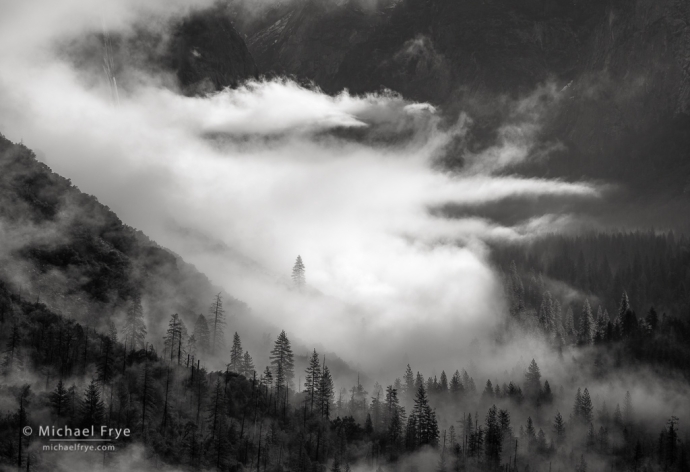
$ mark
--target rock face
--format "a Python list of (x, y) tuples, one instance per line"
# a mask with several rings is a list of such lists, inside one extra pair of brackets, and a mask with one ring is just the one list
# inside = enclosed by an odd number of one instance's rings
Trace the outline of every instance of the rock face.
[(186, 93), (195, 94), (216, 91), (229, 86), (234, 87), (245, 80), (258, 77), (258, 69), (243, 39), (233, 26), (228, 12), (221, 8), (214, 8), (196, 12), (182, 21), (174, 27), (170, 49), (171, 66), (176, 72), (180, 85)]
[(248, 39), (248, 45), (262, 72), (287, 74), (313, 81), (330, 94), (346, 88), (357, 94), (390, 88), (411, 99), (429, 101), (446, 110), (466, 109), (478, 118), (476, 136), (486, 135), (505, 116), (499, 104), (504, 99), (524, 97), (549, 80), (567, 95), (548, 115), (540, 139), (562, 142), (564, 150), (552, 156), (547, 165), (535, 165), (526, 172), (576, 178), (603, 179), (621, 184), (628, 198), (663, 199), (671, 206), (689, 206), (690, 192), (690, 2), (681, 0), (404, 0), (381, 2), (376, 9), (367, 10), (361, 1), (297, 0), (242, 28)]

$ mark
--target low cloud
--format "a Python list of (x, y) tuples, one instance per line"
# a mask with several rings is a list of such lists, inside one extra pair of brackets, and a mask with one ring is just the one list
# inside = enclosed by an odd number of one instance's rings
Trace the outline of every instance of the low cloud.
[[(537, 105), (517, 104), (517, 115), (532, 124), (519, 133), (507, 125), (496, 148), (473, 156), (467, 170), (452, 175), (435, 170), (434, 160), (463, 129), (463, 121), (452, 127), (443, 127), (437, 111), (429, 105), (410, 102), (394, 93), (356, 96), (345, 93), (333, 97), (286, 80), (256, 81), (206, 97), (185, 97), (163, 87), (155, 76), (120, 94), (119, 105), (114, 106), (106, 81), (84, 81), (84, 74), (56, 53), (55, 45), (99, 29), (99, 14), (107, 17), (109, 26), (124, 35), (142, 15), (159, 15), (168, 19), (187, 10), (183, 2), (159, 2), (143, 7), (125, 2), (106, 2), (98, 9), (86, 2), (31, 2), (31, 8), (14, 5), (0, 21), (0, 104), (0, 130), (10, 138), (41, 151), (52, 168), (113, 209), (126, 222), (183, 256), (263, 317), (308, 345), (319, 344), (370, 370), (409, 356), (421, 367), (468, 350), (472, 339), (488, 334), (505, 311), (500, 280), (488, 263), (487, 240), (514, 240), (566, 228), (574, 222), (569, 215), (535, 214), (516, 224), (504, 225), (477, 215), (453, 219), (430, 210), (443, 204), (478, 205), (516, 198), (599, 198), (602, 189), (592, 184), (494, 174), (531, 156), (539, 112)], [(305, 260), (309, 292), (299, 294), (284, 282), (298, 253)], [(28, 24), (39, 3), (48, 9), (34, 38), (19, 31), (16, 25)]]

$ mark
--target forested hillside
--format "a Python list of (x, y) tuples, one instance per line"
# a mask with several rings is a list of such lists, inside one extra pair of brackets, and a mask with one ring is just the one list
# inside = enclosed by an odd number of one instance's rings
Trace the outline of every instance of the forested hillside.
[[(198, 314), (206, 311), (210, 300), (222, 290), (214, 287), (206, 277), (175, 254), (159, 246), (140, 232), (123, 224), (113, 212), (94, 198), (81, 192), (66, 179), (54, 173), (44, 164), (37, 161), (34, 153), (21, 144), (15, 145), (0, 135), (0, 227), (3, 243), (0, 249), (0, 278), (24, 299), (43, 303), (54, 311), (63, 313), (96, 329), (105, 329), (109, 320), (118, 323), (130, 303), (137, 298), (146, 309), (149, 332), (162, 333), (170, 313), (177, 313), (191, 324)], [(248, 308), (241, 302), (224, 293), (228, 315), (239, 320), (248, 316)]]
[[(196, 322), (193, 332), (185, 330), (176, 315), (171, 316), (162, 352), (152, 347), (140, 325), (144, 315), (134, 306), (121, 333), (113, 326), (102, 333), (51, 312), (44, 304), (22, 299), (2, 284), (0, 288), (0, 327), (5, 334), (0, 393), (8, 411), (0, 418), (0, 456), (4, 466), (53, 471), (61, 461), (41, 449), (45, 440), (19, 434), (23, 427), (49, 424), (74, 428), (104, 425), (132, 430), (132, 436), (118, 441), (114, 452), (103, 452), (103, 465), (126, 463), (133, 468), (176, 467), (186, 470), (438, 470), (569, 470), (688, 470), (687, 443), (676, 417), (660, 418), (637, 406), (631, 395), (591, 394), (588, 387), (614, 380), (621, 371), (645, 375), (644, 362), (654, 366), (656, 358), (646, 357), (642, 363), (634, 357), (639, 349), (658, 352), (659, 342), (681, 346), (688, 331), (687, 322), (650, 316), (633, 324), (627, 298), (622, 299), (621, 316), (606, 324), (594, 319), (587, 303), (577, 331), (570, 312), (563, 322), (546, 299), (537, 318), (546, 338), (578, 358), (569, 364), (574, 379), (580, 373), (581, 383), (543, 378), (536, 359), (502, 378), (476, 380), (460, 365), (454, 373), (426, 376), (408, 367), (390, 386), (375, 383), (369, 393), (362, 384), (335, 387), (326, 361), (315, 350), (303, 374), (296, 372), (291, 344), (284, 331), (274, 340), (269, 366), (256, 366), (237, 335), (228, 350), (231, 360), (223, 371), (208, 370), (203, 361), (216, 349), (213, 332), (214, 312)], [(687, 369), (687, 361), (662, 352), (658, 362), (667, 375)], [(510, 319), (511, 331), (524, 328), (527, 322)], [(132, 455), (133, 447), (144, 447), (144, 455)], [(72, 463), (61, 465), (62, 470), (74, 470)]]

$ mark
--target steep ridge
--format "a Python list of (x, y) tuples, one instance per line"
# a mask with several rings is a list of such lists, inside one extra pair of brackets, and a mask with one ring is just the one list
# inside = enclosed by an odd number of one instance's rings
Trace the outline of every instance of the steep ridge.
[[(179, 313), (189, 326), (199, 313), (206, 313), (213, 297), (222, 290), (214, 285), (202, 274), (175, 254), (157, 245), (142, 233), (122, 223), (116, 215), (94, 197), (82, 193), (66, 179), (54, 173), (44, 164), (37, 161), (34, 153), (21, 144), (15, 145), (0, 134), (0, 229), (3, 243), (0, 247), (0, 277), (24, 298), (43, 303), (54, 311), (65, 314), (96, 329), (103, 329), (107, 321), (120, 316), (134, 295), (140, 295), (147, 315), (150, 333), (159, 335), (171, 313)], [(227, 293), (223, 293), (230, 318), (248, 317), (248, 307)]]

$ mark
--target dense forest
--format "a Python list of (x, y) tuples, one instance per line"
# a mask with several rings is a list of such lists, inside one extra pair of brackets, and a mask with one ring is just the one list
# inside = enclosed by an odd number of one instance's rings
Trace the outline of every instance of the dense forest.
[[(335, 385), (326, 359), (314, 350), (304, 373), (295, 373), (295, 356), (285, 330), (274, 341), (268, 366), (256, 366), (236, 331), (229, 347), (221, 341), (233, 330), (226, 320), (221, 294), (214, 297), (209, 309), (188, 328), (176, 313), (171, 316), (163, 342), (152, 339), (146, 329), (146, 315), (136, 294), (129, 300), (124, 325), (97, 331), (50, 311), (43, 303), (26, 300), (3, 284), (0, 288), (0, 326), (4, 341), (1, 395), (6, 406), (0, 421), (0, 452), (4, 466), (52, 471), (51, 453), (42, 453), (42, 440), (20, 434), (24, 426), (61, 425), (77, 428), (103, 424), (132, 430), (132, 436), (118, 440), (116, 451), (102, 453), (105, 466), (130, 446), (144, 445), (146, 463), (192, 470), (293, 470), (297, 471), (394, 470), (578, 470), (688, 470), (687, 440), (678, 417), (649, 419), (629, 391), (622, 397), (593, 398), (586, 385), (552, 385), (540, 372), (539, 359), (533, 359), (525, 369), (501, 379), (476, 379), (460, 365), (454, 372), (426, 375), (409, 367), (391, 385)], [(536, 297), (514, 262), (506, 275), (511, 314), (497, 332), (500, 337), (522, 329), (552, 345), (554, 353), (578, 353), (578, 365), (586, 366), (593, 382), (646, 364), (667, 378), (687, 371), (688, 320), (674, 314), (659, 315), (653, 307), (645, 315), (637, 315), (625, 291), (611, 314), (605, 302), (595, 312), (587, 299), (583, 303), (561, 300), (547, 291)], [(215, 354), (227, 360), (226, 370), (208, 370), (204, 360)], [(304, 284), (304, 268), (299, 258), (292, 275), (296, 286)]]

